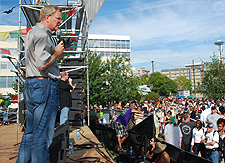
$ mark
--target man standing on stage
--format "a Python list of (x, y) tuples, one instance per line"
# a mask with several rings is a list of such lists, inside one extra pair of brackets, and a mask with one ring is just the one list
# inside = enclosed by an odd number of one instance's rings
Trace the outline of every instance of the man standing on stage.
[(56, 6), (49, 5), (42, 8), (40, 12), (40, 22), (28, 32), (25, 43), (26, 81), (24, 88), (24, 97), (27, 108), (27, 114), (26, 129), (23, 135), (17, 159), (17, 163), (26, 163), (30, 162), (35, 163), (49, 163), (50, 161), (49, 147), (53, 140), (55, 123), (57, 113), (59, 105), (59, 96), (57, 80), (61, 78), (57, 62), (57, 58), (62, 54), (64, 50), (63, 43), (61, 42), (55, 47), (51, 39), (52, 32), (58, 30), (60, 25), (62, 24), (62, 13), (61, 9)]
[(61, 125), (68, 122), (69, 121), (70, 111), (72, 104), (71, 93), (75, 88), (76, 84), (72, 85), (72, 79), (70, 79), (67, 72), (63, 71), (62, 73), (61, 71), (61, 80), (60, 80), (58, 85), (59, 89), (59, 96), (61, 112), (60, 115), (60, 125)]

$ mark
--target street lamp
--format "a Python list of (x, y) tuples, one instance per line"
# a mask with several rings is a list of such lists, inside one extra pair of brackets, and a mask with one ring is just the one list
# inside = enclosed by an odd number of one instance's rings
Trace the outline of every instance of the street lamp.
[(219, 39), (214, 43), (214, 44), (218, 46), (219, 56), (219, 61), (221, 61), (222, 53), (222, 45), (225, 43)]

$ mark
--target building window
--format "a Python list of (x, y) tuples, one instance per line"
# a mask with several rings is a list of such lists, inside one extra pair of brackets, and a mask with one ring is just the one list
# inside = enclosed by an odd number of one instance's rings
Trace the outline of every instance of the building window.
[(100, 41), (100, 48), (104, 48), (105, 47), (104, 42), (104, 40), (102, 38)]
[(0, 88), (12, 88), (13, 80), (14, 82), (16, 77), (12, 76), (0, 76)]
[(7, 62), (1, 62), (1, 69), (7, 69), (8, 65), (7, 67)]
[(92, 40), (88, 40), (89, 47), (92, 48), (94, 47), (94, 40), (90, 39)]
[(110, 40), (105, 40), (105, 48), (110, 48), (111, 47), (110, 44)]
[(116, 41), (115, 40), (111, 40), (110, 42), (111, 46), (111, 48), (116, 48)]
[(98, 47), (96, 48), (100, 47), (100, 40), (98, 39), (97, 38), (94, 42), (94, 48), (95, 48)]
[(120, 48), (120, 40), (116, 40), (116, 48)]

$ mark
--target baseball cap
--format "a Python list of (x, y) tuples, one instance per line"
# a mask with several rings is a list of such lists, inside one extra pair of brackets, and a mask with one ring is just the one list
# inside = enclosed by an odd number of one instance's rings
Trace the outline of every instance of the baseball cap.
[(171, 116), (169, 119), (170, 119), (172, 123), (176, 123), (175, 119), (176, 118)]

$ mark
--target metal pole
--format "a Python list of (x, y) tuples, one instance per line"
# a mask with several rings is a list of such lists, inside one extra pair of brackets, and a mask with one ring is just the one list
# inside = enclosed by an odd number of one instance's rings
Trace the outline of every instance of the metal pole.
[[(19, 95), (20, 91), (19, 93), (20, 88), (19, 90), (20, 84), (19, 80), (20, 81), (19, 75), (18, 73), (18, 111), (17, 109), (18, 113), (17, 116), (18, 130), (19, 128), (19, 123), (20, 125), (19, 118), (19, 113), (20, 109), (19, 105), (20, 99), (20, 93)], [(21, 0), (20, 0), (19, 5), (19, 33), (20, 35), (21, 33)], [(20, 50), (20, 37), (21, 37), (19, 34), (18, 40), (18, 48), (17, 48), (20, 53), (21, 48)], [(20, 71), (20, 56), (18, 59), (18, 63), (17, 63), (19, 67), (18, 68)]]
[(87, 60), (87, 102), (88, 116), (88, 126), (90, 126), (90, 112), (89, 105), (90, 107), (89, 100), (89, 61), (88, 56), (89, 58), (88, 45), (88, 35), (87, 38), (87, 56), (86, 54)]
[(193, 68), (193, 72), (194, 84), (194, 89), (195, 95), (196, 97), (196, 91), (195, 93), (196, 89), (195, 76), (195, 69), (194, 64), (194, 60), (192, 60)]
[(150, 61), (152, 62), (152, 73), (154, 73), (154, 61)]

